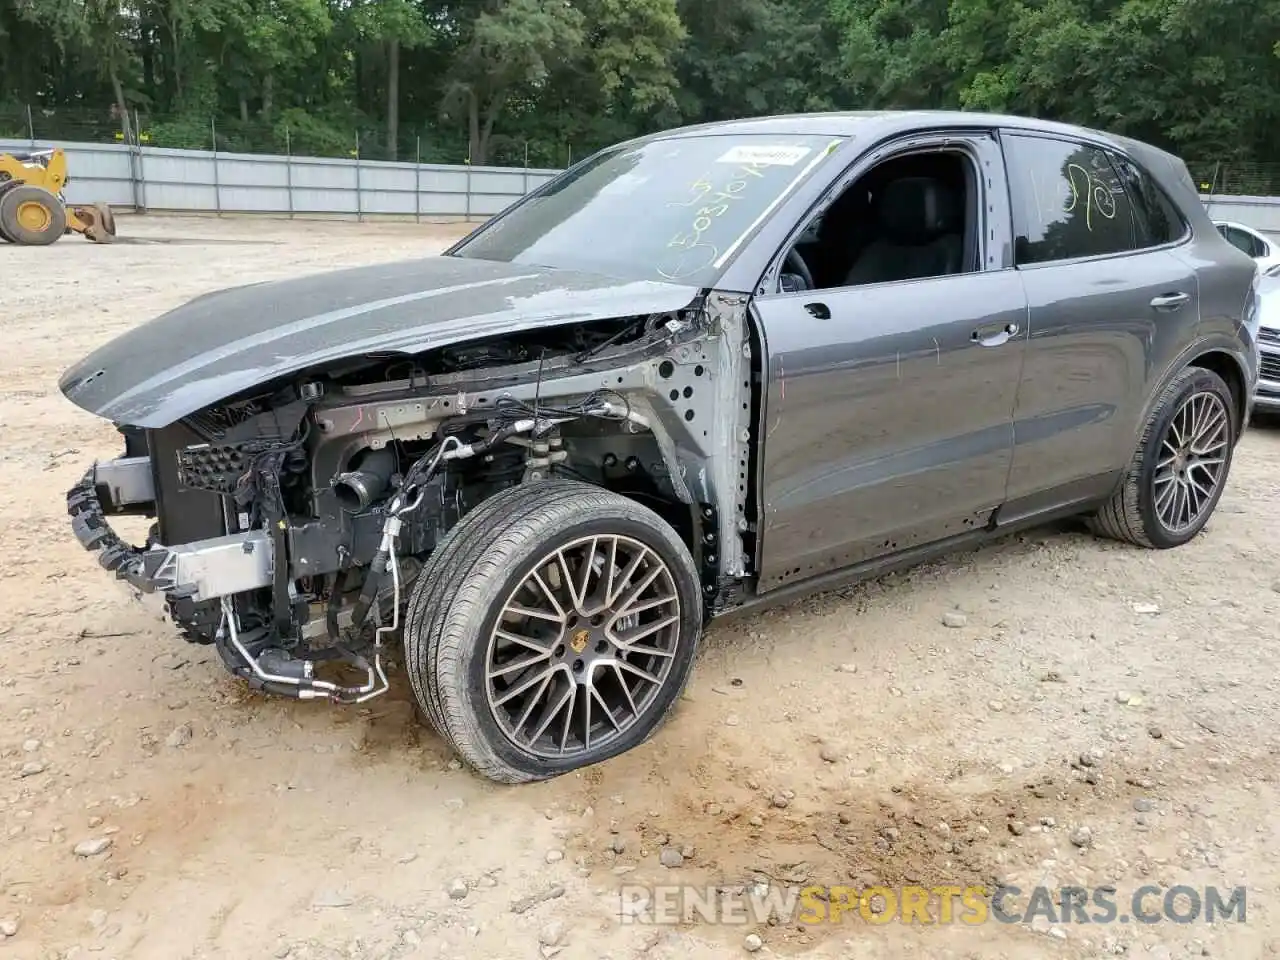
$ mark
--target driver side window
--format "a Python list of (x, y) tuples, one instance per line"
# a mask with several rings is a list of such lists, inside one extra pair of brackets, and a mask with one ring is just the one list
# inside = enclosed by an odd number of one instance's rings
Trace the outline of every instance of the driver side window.
[(977, 176), (969, 153), (955, 149), (912, 153), (888, 158), (858, 178), (800, 236), (784, 260), (778, 282), (779, 292), (797, 292), (913, 280), (972, 272), (979, 269)]

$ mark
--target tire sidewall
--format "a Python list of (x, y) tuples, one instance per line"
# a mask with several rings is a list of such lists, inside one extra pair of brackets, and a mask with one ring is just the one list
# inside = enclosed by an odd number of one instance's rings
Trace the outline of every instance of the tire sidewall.
[[(656, 514), (648, 523), (628, 517), (596, 515), (564, 526), (549, 537), (532, 537), (512, 560), (506, 575), (485, 590), (483, 604), (485, 612), (463, 646), (460, 665), (467, 684), (462, 692), (466, 713), (481, 733), (481, 742), (503, 764), (540, 780), (615, 757), (646, 741), (658, 728), (685, 686), (694, 662), (702, 624), (700, 583), (688, 552), (673, 530), (655, 529), (655, 523), (667, 526)], [(603, 750), (585, 757), (581, 753), (565, 759), (541, 758), (514, 746), (490, 711), (486, 694), (489, 641), (507, 598), (529, 574), (531, 565), (561, 546), (591, 535), (621, 535), (636, 540), (658, 554), (670, 571), (680, 602), (679, 645), (665, 684), (639, 721)]]
[[(1229, 388), (1219, 375), (1207, 369), (1195, 368), (1181, 388), (1170, 398), (1159, 412), (1143, 448), (1141, 468), (1137, 480), (1139, 487), (1138, 505), (1143, 529), (1154, 546), (1158, 548), (1176, 547), (1188, 542), (1198, 535), (1214, 513), (1228, 481), (1239, 427), (1236, 421), (1233, 398)], [(1229, 431), (1220, 481), (1212, 495), (1208, 507), (1190, 528), (1175, 534), (1167, 529), (1156, 513), (1153, 482), (1162, 444), (1172, 421), (1192, 394), (1212, 391), (1222, 402), (1226, 411)]]
[[(13, 222), (8, 224), (4, 232), (12, 241), (22, 245), (50, 245), (63, 235), (67, 227), (66, 211), (56, 196), (41, 188), (22, 183), (6, 191), (0, 197), (0, 222), (8, 221), (12, 216)], [(27, 231), (17, 223), (16, 210), (21, 203), (39, 201), (50, 211), (51, 219), (48, 229), (42, 232)]]

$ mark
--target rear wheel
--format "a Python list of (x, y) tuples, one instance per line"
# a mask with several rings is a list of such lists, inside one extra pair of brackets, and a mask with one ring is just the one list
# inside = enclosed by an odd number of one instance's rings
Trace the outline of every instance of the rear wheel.
[(555, 480), (513, 488), (491, 498), (457, 524), (420, 576), (410, 599), (405, 631), (405, 662), (417, 699), (435, 728), (474, 769), (493, 780), (512, 783), (546, 779), (614, 757), (647, 740), (662, 724), (687, 681), (700, 636), (702, 620), (700, 585), (692, 557), (677, 533), (653, 511), (622, 496), (583, 483)]
[(41, 188), (24, 184), (7, 189), (0, 198), (0, 228), (11, 240), (24, 245), (50, 245), (62, 236), (67, 226), (66, 210), (55, 195)]
[(1164, 549), (1179, 546), (1193, 539), (1207, 523), (1222, 495), (1228, 476), (1238, 430), (1231, 391), (1219, 375), (1205, 368), (1189, 367), (1179, 373), (1163, 392), (1150, 417), (1120, 489), (1090, 522), (1091, 528), (1101, 535), (1151, 548)]

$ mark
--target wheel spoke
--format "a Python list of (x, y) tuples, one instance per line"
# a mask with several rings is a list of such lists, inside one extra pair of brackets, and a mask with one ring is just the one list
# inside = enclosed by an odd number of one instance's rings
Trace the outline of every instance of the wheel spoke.
[(563, 550), (557, 552), (556, 558), (561, 572), (565, 588), (568, 592), (572, 608), (580, 611), (582, 607), (582, 602), (574, 587), (574, 579), (575, 579)]
[(664, 567), (656, 567), (647, 573), (638, 585), (633, 588), (622, 603), (615, 604), (616, 616), (621, 617), (629, 614), (631, 605), (636, 602), (643, 593), (664, 571)]
[(542, 653), (530, 656), (493, 669), (488, 672), (489, 679), (495, 679), (526, 668), (540, 662), (546, 661), (551, 655), (551, 650), (544, 650)]
[(571, 680), (564, 693), (554, 706), (548, 710), (539, 726), (531, 736), (530, 742), (535, 743), (541, 738), (554, 719), (559, 715), (565, 704), (572, 700), (576, 686)]
[(616, 676), (617, 681), (625, 696), (630, 710), (633, 716), (638, 716), (639, 712), (626, 679), (617, 661), (614, 661), (611, 666)]
[(657, 685), (661, 682), (659, 678), (644, 670), (625, 660), (619, 660), (618, 664), (620, 668), (640, 677), (649, 683)]
[(1213, 425), (1197, 438), (1190, 446), (1190, 452), (1197, 456), (1205, 456), (1213, 453), (1225, 446), (1227, 437), (1227, 424), (1225, 418), (1214, 421)]
[(560, 624), (564, 623), (564, 619), (563, 615), (553, 614), (514, 603), (510, 603), (504, 611), (515, 616), (543, 620)]
[(1186, 499), (1186, 519), (1188, 522), (1192, 519), (1199, 513), (1201, 506), (1201, 501), (1200, 492), (1191, 482), (1184, 480), (1183, 483)]
[(679, 616), (673, 615), (629, 631), (624, 635), (617, 635), (617, 643), (621, 646), (632, 650), (637, 642), (678, 622)]
[(544, 580), (539, 571), (535, 569), (531, 575), (532, 579), (540, 589), (550, 603), (554, 607), (557, 617), (557, 621), (563, 623), (567, 616), (566, 612), (559, 602), (554, 593)]
[(495, 705), (500, 706), (526, 691), (544, 677), (549, 675), (555, 671), (550, 666), (547, 670), (537, 674), (512, 689), (507, 691), (497, 700)]
[(1157, 491), (1155, 499), (1155, 510), (1167, 523), (1170, 515), (1169, 510), (1170, 505), (1176, 496), (1178, 485), (1175, 478), (1175, 482), (1161, 490)]
[(549, 650), (549, 644), (500, 628), (495, 630), (495, 637), (510, 643), (514, 643), (538, 652), (545, 652)]
[(1199, 458), (1189, 463), (1187, 467), (1187, 478), (1193, 482), (1195, 476), (1194, 471), (1201, 471), (1210, 484), (1210, 492), (1217, 481), (1222, 467), (1225, 462), (1225, 458)]
[(1198, 501), (1202, 503), (1211, 497), (1213, 490), (1213, 480), (1211, 479), (1209, 488), (1207, 488), (1201, 485), (1189, 471), (1187, 483), (1190, 488), (1196, 491)]
[(579, 610), (585, 610), (590, 578), (594, 567), (598, 538), (593, 538), (582, 564), (582, 574), (578, 590)]
[(1184, 446), (1185, 441), (1181, 424), (1185, 423), (1186, 409), (1185, 405), (1175, 416), (1171, 421), (1169, 429), (1170, 437), (1174, 446), (1179, 449)]
[(613, 713), (609, 706), (600, 695), (597, 691), (594, 686), (588, 688), (589, 692), (589, 699), (595, 699), (603, 711), (605, 716), (613, 727), (615, 731), (620, 731), (621, 727), (617, 720), (614, 718)]
[(519, 719), (514, 726), (514, 731), (517, 736), (524, 727), (535, 708), (541, 701), (555, 675), (555, 671), (548, 671), (544, 674), (544, 678), (536, 693), (528, 698), (528, 701)]
[(584, 711), (583, 736), (583, 746), (585, 751), (589, 751), (591, 747), (591, 709), (592, 699), (589, 688), (583, 687), (587, 694), (583, 699)]
[(663, 595), (630, 605), (624, 612), (619, 612), (614, 619), (618, 621), (639, 615), (652, 609), (676, 602), (677, 598), (673, 593), (669, 595)]
[(626, 589), (631, 579), (644, 561), (648, 549), (642, 548), (633, 558), (614, 585), (608, 596), (608, 603), (613, 606), (619, 594)]
[(565, 717), (558, 749), (558, 753), (563, 754), (567, 747), (569, 735), (571, 731), (572, 721), (577, 703), (578, 685), (570, 681), (570, 689), (571, 699), (565, 713)]

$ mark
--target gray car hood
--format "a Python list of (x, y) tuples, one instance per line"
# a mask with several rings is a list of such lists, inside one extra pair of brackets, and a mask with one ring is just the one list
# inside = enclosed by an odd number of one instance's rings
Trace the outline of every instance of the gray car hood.
[(237, 287), (201, 296), (109, 342), (66, 371), (58, 386), (78, 406), (114, 422), (150, 428), (164, 426), (216, 402), (276, 378), (336, 360), (374, 352), (414, 353), (472, 338), (611, 317), (674, 311), (687, 306), (698, 293), (695, 288), (658, 282), (628, 281), (566, 270), (451, 257), (436, 256), (410, 261), (347, 269), (296, 278)]

